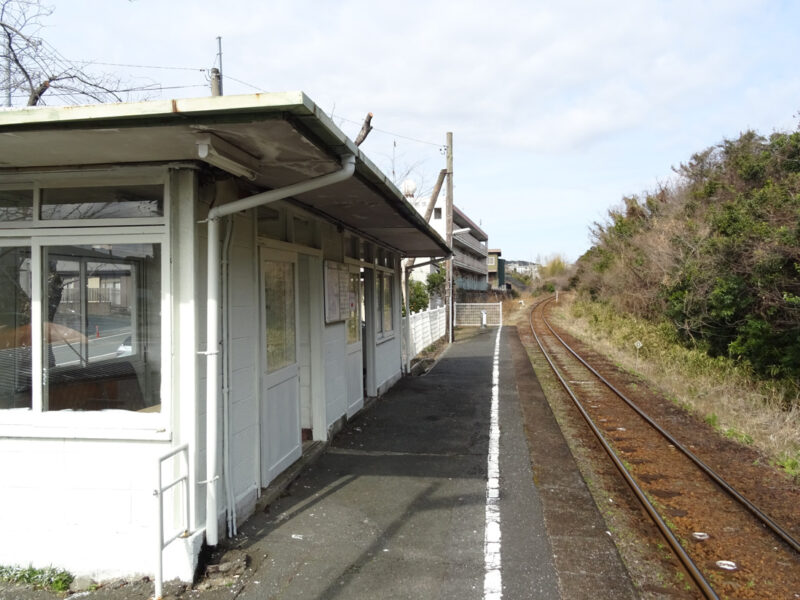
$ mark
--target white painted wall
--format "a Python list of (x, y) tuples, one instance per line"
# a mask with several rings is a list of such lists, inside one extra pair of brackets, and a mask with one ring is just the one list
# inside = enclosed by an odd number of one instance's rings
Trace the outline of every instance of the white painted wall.
[(344, 322), (325, 325), (323, 339), (324, 353), (325, 388), (326, 408), (326, 419), (328, 427), (345, 414), (347, 409), (346, 355), (346, 330)]
[(258, 406), (257, 384), (259, 376), (260, 313), (254, 225), (251, 211), (244, 215), (236, 215), (230, 252), (230, 286), (228, 302), (229, 313), (230, 363), (231, 386), (229, 412), (230, 458), (233, 490), (239, 522), (253, 513), (259, 486), (257, 456), (259, 447)]
[(399, 268), (395, 269), (393, 297), (393, 332), (377, 341), (375, 352), (376, 387), (378, 395), (385, 393), (402, 375), (401, 341), (403, 333), (401, 327), (401, 297), (400, 284), (401, 280)]
[[(309, 317), (311, 313), (311, 276), (308, 256), (299, 255), (297, 265), (299, 272), (298, 285), (299, 318), (297, 323), (298, 335), (298, 343), (297, 348), (300, 379), (300, 413), (301, 428), (310, 430), (313, 426), (312, 403), (311, 396), (312, 392), (311, 375), (311, 340), (310, 333), (311, 321)], [(314, 272), (313, 277), (319, 277), (318, 273)]]
[(152, 574), (155, 570), (157, 506), (153, 493), (156, 483), (156, 458), (168, 449), (167, 443), (124, 441), (21, 439), (1, 438), (0, 443), (0, 462), (3, 466), (3, 488), (0, 515), (0, 529), (3, 541), (0, 545), (0, 564), (44, 567), (50, 565), (99, 579), (135, 574)]

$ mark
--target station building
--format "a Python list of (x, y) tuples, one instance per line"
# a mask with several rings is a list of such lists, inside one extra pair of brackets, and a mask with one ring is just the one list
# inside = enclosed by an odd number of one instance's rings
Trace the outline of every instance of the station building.
[[(304, 440), (328, 440), (337, 427), (401, 377), (400, 257), (446, 257), (450, 250), (397, 189), (307, 96), (299, 92), (76, 107), (42, 107), (0, 111), (0, 456), (4, 476), (0, 488), (0, 564), (52, 565), (98, 579), (153, 573), (159, 532), (158, 505), (163, 507), (163, 532), (189, 527), (164, 551), (164, 577), (191, 579), (202, 542), (214, 545), (253, 512), (262, 489), (302, 455)], [(184, 474), (186, 479), (167, 492), (160, 489)]]

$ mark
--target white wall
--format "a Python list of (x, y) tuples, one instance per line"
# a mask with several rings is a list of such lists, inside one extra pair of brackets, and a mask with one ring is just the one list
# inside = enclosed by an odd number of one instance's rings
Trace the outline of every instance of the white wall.
[(0, 564), (44, 567), (50, 565), (99, 579), (136, 574), (152, 574), (155, 570), (155, 553), (157, 514), (157, 502), (153, 494), (156, 483), (157, 457), (169, 449), (166, 443), (125, 441), (18, 439), (1, 438), (0, 457), (4, 479), (0, 515), (0, 529), (3, 541), (0, 545)]
[(326, 407), (326, 419), (328, 427), (346, 413), (347, 405), (346, 358), (346, 329), (344, 323), (334, 323), (324, 327), (324, 349), (325, 391)]
[(234, 230), (230, 251), (230, 285), (228, 303), (229, 311), (230, 369), (231, 385), (229, 411), (230, 459), (233, 490), (237, 512), (240, 520), (253, 512), (257, 496), (259, 481), (257, 458), (259, 449), (258, 398), (260, 323), (257, 256), (251, 210), (246, 216), (240, 215), (235, 216)]
[(401, 284), (400, 270), (398, 266), (395, 270), (393, 296), (393, 333), (377, 341), (375, 352), (376, 387), (379, 395), (388, 390), (402, 375), (401, 341), (403, 333), (401, 327), (401, 304), (402, 300), (400, 288)]
[[(311, 397), (312, 393), (311, 360), (311, 339), (310, 334), (311, 320), (309, 316), (311, 312), (311, 275), (308, 256), (300, 255), (297, 262), (298, 274), (298, 286), (299, 318), (297, 324), (298, 343), (297, 348), (298, 363), (300, 374), (300, 415), (301, 429), (313, 429), (312, 401)], [(318, 273), (314, 272), (313, 277), (319, 277)]]

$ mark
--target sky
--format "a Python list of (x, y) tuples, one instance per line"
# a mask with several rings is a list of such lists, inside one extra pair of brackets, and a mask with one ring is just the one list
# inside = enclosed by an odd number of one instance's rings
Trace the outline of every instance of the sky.
[(366, 113), (373, 112), (373, 130), (360, 149), (398, 184), (407, 174), (422, 191), (430, 190), (445, 162), (443, 151), (447, 132), (453, 132), (454, 202), (489, 234), (489, 247), (501, 249), (506, 260), (544, 260), (557, 254), (573, 262), (591, 246), (590, 229), (627, 195), (641, 194), (674, 180), (673, 168), (699, 151), (752, 128), (763, 134), (797, 129), (800, 110), (800, 2), (757, 0), (559, 0), (472, 1), (288, 0), (54, 0), (54, 12), (43, 20), (40, 35), (68, 60), (93, 63), (86, 69), (114, 74), (133, 87), (155, 86), (143, 95), (150, 100), (208, 95), (208, 68), (219, 66), (216, 37), (221, 37), (224, 94), (303, 90), (351, 139), (356, 137)]

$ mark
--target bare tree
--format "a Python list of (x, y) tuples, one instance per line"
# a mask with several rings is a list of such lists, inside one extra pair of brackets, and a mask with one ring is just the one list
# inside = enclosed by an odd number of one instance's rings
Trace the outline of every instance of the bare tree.
[(88, 64), (80, 64), (67, 60), (54, 48), (39, 36), (43, 20), (53, 12), (54, 8), (43, 5), (40, 0), (0, 0), (0, 68), (4, 69), (3, 85), (5, 105), (21, 104), (20, 99), (28, 106), (43, 104), (43, 97), (48, 91), (55, 92), (67, 103), (89, 100), (99, 102), (122, 101), (120, 94), (131, 90), (122, 90), (119, 79), (106, 75), (94, 75), (87, 72)]

